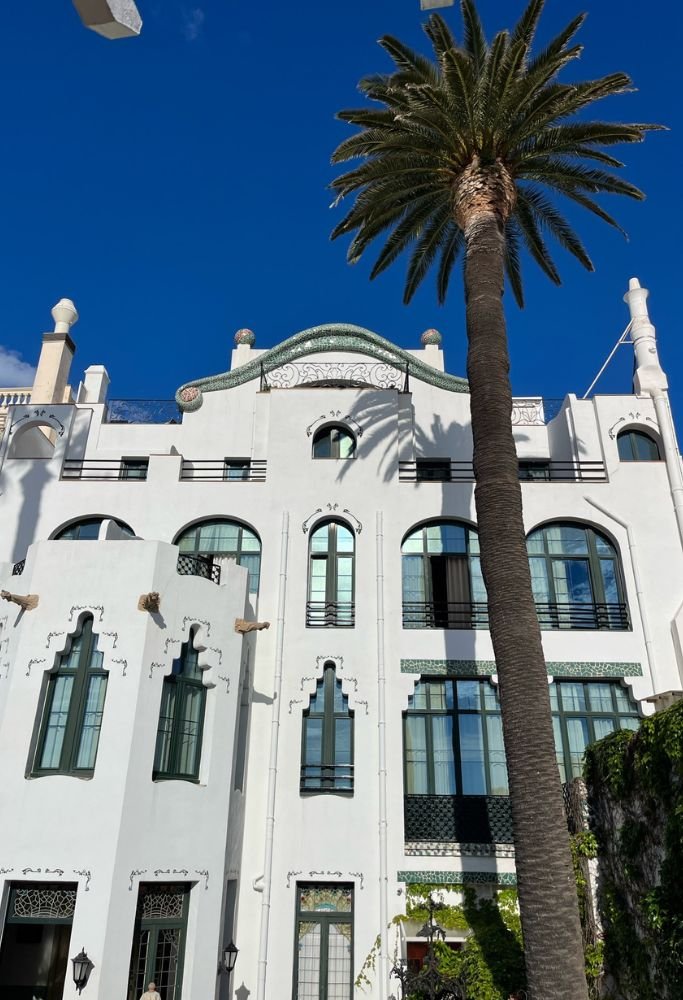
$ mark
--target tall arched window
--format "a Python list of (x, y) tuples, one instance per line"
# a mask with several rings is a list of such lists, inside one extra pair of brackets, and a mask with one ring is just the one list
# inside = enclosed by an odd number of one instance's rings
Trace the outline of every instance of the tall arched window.
[(123, 521), (117, 519), (98, 516), (96, 517), (84, 518), (71, 523), (57, 533), (54, 537), (60, 540), (97, 540), (103, 520), (112, 520), (124, 533), (133, 537), (135, 532)]
[(328, 425), (315, 432), (313, 439), (313, 458), (318, 459), (325, 458), (342, 459), (354, 457), (356, 446), (355, 436), (344, 425)]
[(301, 792), (351, 792), (353, 788), (353, 714), (348, 707), (348, 697), (343, 694), (341, 681), (336, 676), (335, 665), (331, 660), (324, 664), (323, 678), (317, 683), (316, 691), (303, 715), (302, 758), (300, 788)]
[(348, 526), (338, 521), (328, 521), (317, 526), (311, 534), (309, 554), (309, 576), (306, 624), (310, 627), (354, 627), (354, 534)]
[(93, 616), (86, 616), (71, 639), (67, 651), (60, 657), (57, 669), (50, 674), (44, 698), (41, 724), (33, 770), (34, 775), (58, 773), (88, 777), (93, 774), (97, 753), (107, 685), (107, 673), (102, 667), (103, 654), (97, 650), (97, 636), (93, 634)]
[(619, 457), (621, 461), (629, 462), (634, 461), (661, 461), (661, 456), (657, 442), (648, 434), (640, 430), (632, 429), (623, 431), (617, 435), (617, 442)]
[(164, 679), (155, 753), (153, 778), (198, 779), (201, 750), (206, 694), (198, 664), (198, 653), (193, 646), (196, 629), (192, 627), (187, 643), (182, 645), (179, 658), (174, 661), (171, 674)]
[(199, 522), (180, 533), (175, 542), (181, 553), (209, 557), (220, 556), (236, 562), (249, 570), (249, 593), (257, 593), (259, 585), (261, 553), (261, 542), (257, 535), (241, 523), (225, 519), (213, 519)]
[(487, 597), (480, 565), (478, 536), (476, 530), (458, 522), (440, 522), (422, 526), (408, 535), (402, 545), (403, 619), (404, 628), (446, 628), (450, 629), (486, 627), (488, 620), (486, 601)]
[(601, 533), (592, 527), (575, 523), (556, 523), (546, 525), (530, 533), (527, 540), (533, 590), (541, 629), (602, 629), (623, 630), (629, 628), (628, 610), (625, 601), (619, 556), (613, 544)]

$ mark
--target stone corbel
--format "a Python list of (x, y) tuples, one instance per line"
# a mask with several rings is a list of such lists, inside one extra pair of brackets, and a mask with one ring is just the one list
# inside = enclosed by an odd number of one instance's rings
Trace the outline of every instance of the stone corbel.
[(138, 610), (145, 612), (158, 613), (160, 609), (160, 596), (159, 592), (149, 592), (140, 596), (137, 606)]
[(22, 610), (27, 611), (35, 609), (38, 605), (39, 601), (39, 595), (28, 595), (24, 596), (13, 594), (7, 591), (3, 590), (0, 592), (0, 596), (4, 600), (18, 605)]
[(270, 628), (270, 622), (250, 622), (243, 619), (236, 619), (235, 622), (234, 629), (236, 633), (245, 634), (252, 632)]

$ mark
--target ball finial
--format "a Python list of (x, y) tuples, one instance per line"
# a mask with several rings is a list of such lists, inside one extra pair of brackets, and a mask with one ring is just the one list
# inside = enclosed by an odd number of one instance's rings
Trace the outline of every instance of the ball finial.
[(420, 339), (423, 346), (434, 345), (439, 347), (442, 343), (442, 336), (439, 331), (431, 327), (423, 332)]
[(235, 334), (234, 341), (237, 346), (242, 345), (247, 345), (251, 347), (255, 344), (255, 335), (253, 331), (246, 328), (241, 328)]

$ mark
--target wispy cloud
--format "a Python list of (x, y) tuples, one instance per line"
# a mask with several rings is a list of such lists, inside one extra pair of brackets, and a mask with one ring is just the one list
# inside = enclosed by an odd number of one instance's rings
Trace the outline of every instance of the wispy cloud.
[(18, 352), (7, 349), (0, 345), (0, 387), (5, 388), (32, 386), (35, 374), (35, 368), (23, 360)]
[(184, 12), (183, 34), (188, 42), (192, 42), (198, 39), (201, 33), (205, 20), (205, 13), (203, 9), (199, 7), (194, 7)]

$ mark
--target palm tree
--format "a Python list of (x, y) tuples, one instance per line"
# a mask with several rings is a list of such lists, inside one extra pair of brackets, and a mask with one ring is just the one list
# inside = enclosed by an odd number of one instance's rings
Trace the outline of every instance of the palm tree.
[(532, 55), (532, 42), (546, 0), (530, 0), (516, 27), (487, 42), (474, 0), (461, 0), (465, 40), (459, 45), (440, 15), (432, 15), (424, 26), (436, 57), (430, 60), (388, 35), (379, 41), (397, 67), (391, 73), (363, 78), (359, 90), (378, 106), (340, 112), (338, 118), (361, 128), (335, 150), (334, 164), (361, 157), (362, 163), (332, 182), (339, 199), (355, 194), (354, 205), (332, 235), (355, 233), (347, 254), (355, 263), (378, 236), (388, 234), (370, 275), (374, 278), (411, 247), (404, 294), (406, 304), (434, 263), (436, 267), (438, 300), (443, 303), (456, 259), (463, 252), (476, 507), (493, 645), (499, 675), (529, 993), (533, 1000), (587, 999), (577, 901), (553, 738), (546, 670), (527, 557), (516, 452), (512, 432), (508, 349), (502, 299), (506, 275), (517, 303), (523, 304), (520, 256), (522, 246), (555, 284), (561, 282), (544, 237), (551, 235), (589, 270), (594, 269), (583, 244), (547, 194), (561, 194), (617, 228), (618, 224), (592, 197), (602, 191), (642, 199), (641, 191), (612, 172), (621, 165), (604, 147), (642, 140), (650, 124), (617, 124), (574, 117), (600, 99), (627, 91), (632, 81), (622, 72), (581, 83), (559, 83), (558, 75), (582, 50), (573, 40), (585, 17), (578, 16), (538, 54)]

